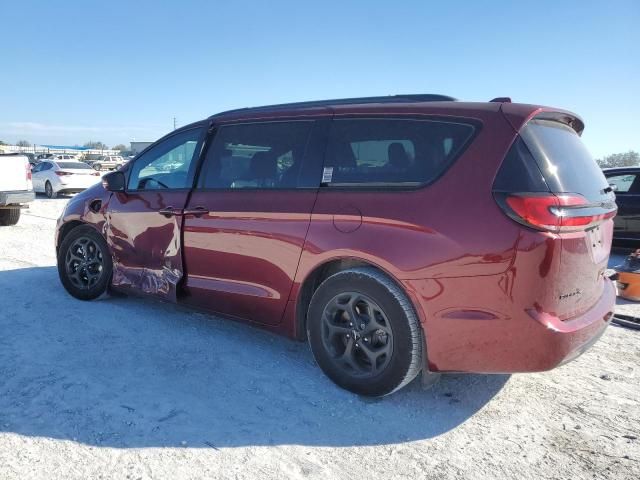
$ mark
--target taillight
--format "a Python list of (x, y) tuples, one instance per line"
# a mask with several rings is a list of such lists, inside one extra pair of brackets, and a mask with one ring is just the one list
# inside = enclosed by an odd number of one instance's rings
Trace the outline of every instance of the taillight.
[(32, 179), (31, 164), (27, 162), (28, 163), (25, 163), (26, 176), (26, 180), (29, 181), (33, 180)]
[(55, 171), (55, 174), (59, 176), (64, 176), (73, 175), (73, 173), (69, 172), (59, 171)]
[(583, 196), (575, 194), (527, 193), (496, 193), (496, 197), (500, 205), (510, 217), (522, 224), (541, 230), (553, 232), (561, 232), (582, 230), (610, 218), (614, 217), (617, 210), (614, 203), (610, 204), (590, 204)]

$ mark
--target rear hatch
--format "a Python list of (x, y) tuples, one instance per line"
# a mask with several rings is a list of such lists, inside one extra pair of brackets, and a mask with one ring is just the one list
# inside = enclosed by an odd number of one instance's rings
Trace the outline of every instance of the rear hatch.
[(20, 155), (0, 155), (0, 168), (2, 172), (0, 176), (0, 192), (29, 191), (33, 189), (32, 185), (30, 165), (26, 156)]
[(58, 161), (57, 164), (60, 169), (55, 171), (55, 173), (60, 179), (62, 183), (67, 184), (87, 185), (97, 183), (98, 179), (95, 177), (100, 177), (100, 173), (98, 172), (90, 166), (82, 162), (64, 162)]
[(543, 117), (535, 117), (522, 128), (511, 150), (505, 159), (494, 184), (494, 196), (505, 212), (513, 219), (526, 226), (546, 233), (552, 241), (560, 243), (560, 262), (554, 278), (550, 279), (553, 290), (553, 305), (545, 305), (546, 309), (562, 319), (568, 319), (585, 311), (596, 303), (602, 292), (604, 272), (606, 268), (612, 240), (613, 225), (612, 218), (616, 212), (615, 197), (602, 172), (582, 142), (579, 135), (571, 125), (580, 123), (568, 121), (566, 115), (556, 117), (546, 112)]

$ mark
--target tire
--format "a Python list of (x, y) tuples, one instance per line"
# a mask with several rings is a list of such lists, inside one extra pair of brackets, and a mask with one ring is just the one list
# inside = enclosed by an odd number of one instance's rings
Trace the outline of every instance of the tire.
[(631, 316), (619, 314), (613, 314), (612, 322), (624, 327), (636, 330), (640, 330), (640, 318)]
[(52, 186), (50, 182), (48, 180), (45, 185), (45, 193), (48, 198), (52, 199), (57, 197), (57, 192), (54, 191)]
[(307, 335), (315, 360), (326, 375), (339, 386), (354, 393), (369, 396), (383, 396), (393, 393), (413, 380), (421, 370), (423, 351), (422, 331), (416, 314), (408, 298), (396, 283), (386, 275), (372, 267), (360, 267), (339, 272), (326, 279), (314, 293), (309, 307), (307, 321)]
[(64, 237), (59, 249), (57, 263), (60, 280), (69, 294), (80, 300), (92, 300), (99, 297), (106, 292), (111, 280), (113, 266), (111, 256), (105, 240), (92, 226), (83, 225), (75, 228)]
[(0, 210), (0, 226), (10, 226), (15, 225), (18, 223), (21, 213), (20, 208), (4, 208)]
[(95, 170), (100, 171), (102, 167), (102, 165), (98, 163), (94, 163), (92, 166)]

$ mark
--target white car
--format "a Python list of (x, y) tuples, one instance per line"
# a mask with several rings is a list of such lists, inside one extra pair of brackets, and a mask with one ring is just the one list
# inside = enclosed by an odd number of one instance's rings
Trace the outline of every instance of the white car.
[(100, 173), (96, 171), (84, 162), (76, 161), (61, 161), (45, 160), (34, 167), (32, 171), (33, 189), (37, 192), (44, 192), (50, 198), (54, 198), (60, 193), (77, 193), (86, 189), (92, 186), (100, 181)]
[(2, 175), (0, 175), (0, 226), (11, 225), (15, 225), (20, 218), (21, 208), (26, 208), (28, 203), (34, 200), (34, 194), (32, 186), (32, 176), (27, 157), (19, 154), (11, 154), (9, 155), (0, 155), (0, 167), (2, 170)]

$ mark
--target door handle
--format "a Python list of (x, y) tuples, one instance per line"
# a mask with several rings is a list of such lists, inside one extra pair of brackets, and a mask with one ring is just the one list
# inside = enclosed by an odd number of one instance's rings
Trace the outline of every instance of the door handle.
[(202, 206), (198, 206), (191, 209), (185, 209), (184, 211), (184, 215), (193, 215), (197, 217), (210, 213), (208, 209)]
[(183, 215), (183, 211), (175, 208), (171, 206), (167, 206), (169, 207), (163, 208), (158, 210), (158, 213), (165, 216), (165, 217), (178, 216)]

